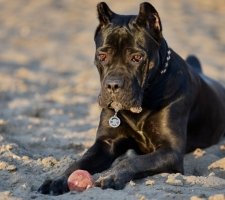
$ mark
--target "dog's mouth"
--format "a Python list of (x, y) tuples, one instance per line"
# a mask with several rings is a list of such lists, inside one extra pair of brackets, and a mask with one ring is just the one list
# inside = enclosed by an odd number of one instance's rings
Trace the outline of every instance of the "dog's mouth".
[(116, 112), (124, 110), (129, 111), (133, 113), (137, 113), (137, 114), (142, 112), (142, 99), (143, 97), (142, 92), (138, 91), (140, 92), (132, 92), (124, 94), (124, 93), (117, 95), (110, 95), (104, 92), (100, 92), (98, 99), (99, 105), (100, 107), (105, 108), (114, 109), (115, 111)]
[(142, 108), (141, 106), (137, 106), (125, 107), (120, 103), (116, 101), (111, 102), (108, 106), (108, 107), (113, 109), (117, 112), (121, 110), (128, 110), (132, 112), (133, 113), (138, 113), (142, 112)]

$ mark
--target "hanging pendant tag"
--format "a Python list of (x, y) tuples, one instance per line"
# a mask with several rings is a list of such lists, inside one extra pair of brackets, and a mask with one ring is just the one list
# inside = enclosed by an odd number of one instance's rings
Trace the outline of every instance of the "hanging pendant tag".
[(114, 116), (112, 116), (109, 120), (109, 125), (114, 128), (116, 128), (120, 125), (121, 121), (120, 120), (117, 116), (117, 112), (115, 112)]

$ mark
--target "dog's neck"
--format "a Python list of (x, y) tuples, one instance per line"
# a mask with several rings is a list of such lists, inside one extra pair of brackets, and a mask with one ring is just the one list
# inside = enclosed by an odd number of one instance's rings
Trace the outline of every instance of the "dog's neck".
[[(171, 58), (171, 51), (167, 44), (168, 43), (164, 40), (165, 45), (162, 45), (165, 47), (162, 47), (163, 50), (160, 51), (159, 49), (159, 53), (160, 64), (159, 68), (160, 72), (161, 75), (166, 73), (169, 66), (169, 62)], [(162, 53), (161, 51), (162, 51), (164, 52)]]
[(168, 71), (170, 59), (171, 59), (171, 51), (167, 44), (166, 40), (163, 38), (160, 44), (158, 52), (158, 57), (156, 61), (155, 66), (148, 75), (147, 81), (144, 83), (147, 84), (145, 87), (150, 84), (152, 84), (153, 83), (155, 79), (157, 79), (163, 75)]
[(161, 75), (166, 73), (169, 66), (169, 62), (171, 58), (171, 51), (165, 39), (163, 37), (163, 39), (160, 45), (159, 52), (159, 62), (158, 69)]

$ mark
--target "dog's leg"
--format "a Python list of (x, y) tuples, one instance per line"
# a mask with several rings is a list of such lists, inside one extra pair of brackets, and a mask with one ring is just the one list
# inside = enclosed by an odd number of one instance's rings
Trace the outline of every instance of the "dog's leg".
[(65, 193), (69, 191), (67, 183), (67, 180), (70, 174), (74, 171), (78, 169), (88, 170), (87, 171), (92, 174), (103, 171), (104, 170), (110, 167), (110, 166), (113, 161), (115, 156), (110, 151), (110, 145), (101, 140), (97, 140), (93, 146), (86, 152), (80, 160), (74, 162), (62, 175), (55, 179), (51, 180), (46, 180), (41, 186), (38, 190), (41, 193), (46, 194), (59, 195)]
[(128, 182), (133, 179), (138, 178), (144, 177), (158, 173), (165, 172), (178, 172), (183, 173), (183, 155), (170, 148), (162, 148), (152, 153), (143, 155), (136, 155), (132, 154), (130, 157), (128, 153), (128, 155), (114, 165), (112, 165), (113, 167), (105, 172), (106, 173), (101, 174), (100, 178), (96, 181), (96, 185), (104, 189), (107, 188), (122, 189), (126, 184)]

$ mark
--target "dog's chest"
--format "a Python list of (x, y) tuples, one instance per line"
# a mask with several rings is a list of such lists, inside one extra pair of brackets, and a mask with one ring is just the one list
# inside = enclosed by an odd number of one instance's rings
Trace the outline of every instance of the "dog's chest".
[(156, 146), (153, 143), (151, 139), (147, 133), (141, 130), (137, 130), (139, 131), (136, 131), (134, 136), (133, 136), (138, 145), (141, 152), (145, 154), (148, 153), (152, 152), (156, 150)]
[(131, 133), (127, 133), (132, 135), (129, 135), (134, 139), (138, 146), (141, 152), (145, 154), (145, 153), (149, 153), (155, 151), (158, 145), (158, 144), (155, 143), (155, 138), (156, 128), (153, 127), (151, 121), (147, 120), (147, 118), (148, 114), (142, 116), (142, 118), (138, 120), (134, 118), (130, 118), (126, 117), (126, 121), (127, 123), (133, 131)]

